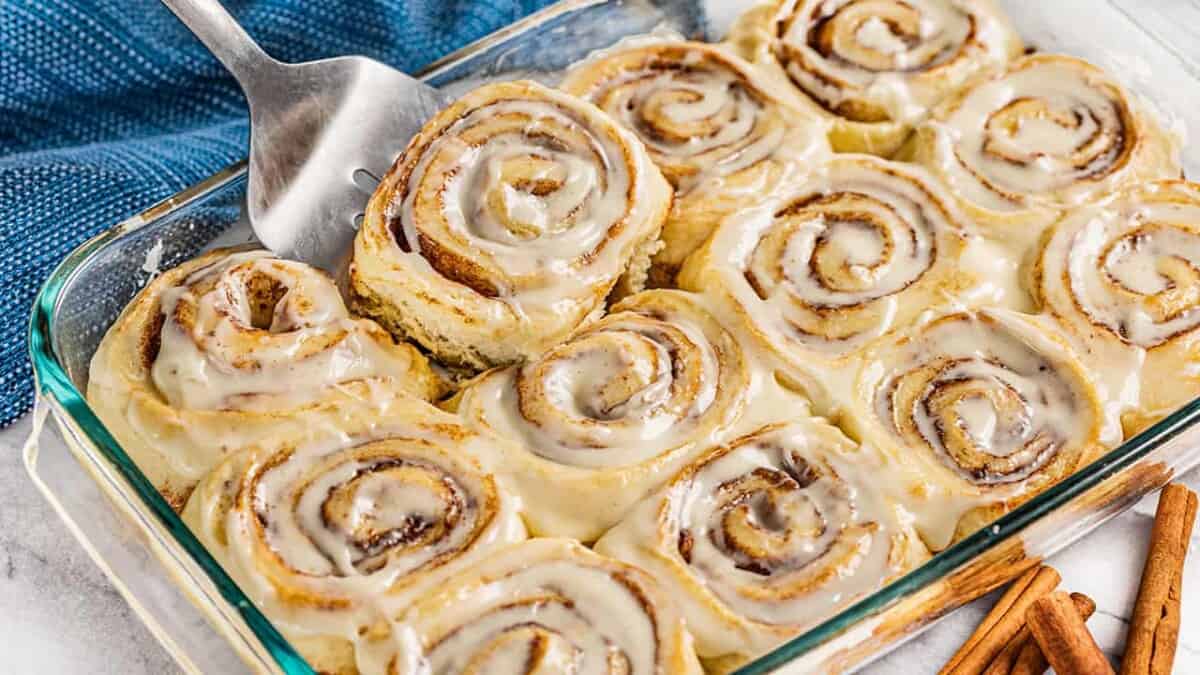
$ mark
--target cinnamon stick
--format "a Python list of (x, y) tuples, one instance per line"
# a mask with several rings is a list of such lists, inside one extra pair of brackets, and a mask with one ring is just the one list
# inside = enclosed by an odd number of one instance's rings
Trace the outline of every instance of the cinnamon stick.
[[(1021, 629), (995, 658), (983, 675), (1041, 675), (1049, 666), (1029, 628), (1026, 624)], [(1096, 605), (1089, 596), (1079, 593), (1071, 593), (1070, 597), (1084, 622), (1094, 613)]]
[(1031, 632), (1046, 659), (1058, 675), (1112, 675), (1113, 671), (1106, 657), (1096, 643), (1070, 596), (1064, 592), (1054, 592), (1034, 602), (1027, 611), (1026, 619)]
[(1151, 536), (1151, 541), (1129, 630), (1121, 668), (1122, 675), (1168, 675), (1171, 671), (1179, 635), (1183, 568), (1197, 511), (1197, 495), (1185, 486), (1171, 483), (1161, 492)]
[(1026, 572), (1012, 584), (980, 624), (972, 635), (940, 671), (938, 675), (978, 675), (983, 672), (1008, 643), (1022, 628), (1027, 610), (1036, 600), (1051, 592), (1061, 580), (1059, 573), (1049, 566), (1041, 565)]
[(1043, 675), (1048, 668), (1049, 664), (1036, 641), (1031, 635), (1029, 640), (1024, 644), (1009, 675)]

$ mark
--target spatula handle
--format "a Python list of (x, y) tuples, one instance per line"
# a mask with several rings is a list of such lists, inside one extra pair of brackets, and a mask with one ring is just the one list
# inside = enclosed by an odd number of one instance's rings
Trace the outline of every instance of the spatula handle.
[(216, 0), (161, 0), (167, 6), (236, 78), (245, 92), (249, 93), (257, 82), (282, 65), (263, 51), (228, 11)]

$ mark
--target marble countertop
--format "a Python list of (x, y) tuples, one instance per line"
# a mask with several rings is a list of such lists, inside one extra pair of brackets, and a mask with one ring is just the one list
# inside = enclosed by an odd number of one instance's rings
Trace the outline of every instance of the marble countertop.
[[(20, 450), (31, 426), (28, 417), (0, 433), (0, 625), (0, 652), (5, 658), (4, 671), (26, 673), (119, 673), (127, 675), (179, 673), (179, 669), (140, 622), (37, 491), (24, 470)], [(1135, 598), (1156, 498), (1151, 497), (1049, 561), (1062, 572), (1065, 588), (1086, 593), (1097, 601), (1098, 611), (1088, 624), (1101, 645), (1112, 658), (1118, 657)], [(953, 653), (990, 607), (993, 598), (985, 598), (946, 617), (942, 622), (862, 671), (876, 675), (932, 673)], [(1200, 672), (1200, 532), (1198, 528), (1184, 582), (1182, 642), (1176, 661), (1177, 673)], [(1193, 471), (1184, 481), (1200, 489), (1200, 471)]]

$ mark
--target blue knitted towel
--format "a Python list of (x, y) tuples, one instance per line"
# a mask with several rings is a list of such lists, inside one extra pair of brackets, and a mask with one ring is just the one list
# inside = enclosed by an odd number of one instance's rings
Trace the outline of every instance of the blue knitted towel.
[[(247, 134), (245, 103), (238, 88), (209, 53), (156, 0), (0, 0), (0, 318), (0, 428), (9, 425), (32, 405), (31, 371), (24, 337), (30, 305), (37, 288), (55, 263), (90, 235), (201, 179), (246, 154)], [(360, 52), (409, 71), (547, 4), (551, 0), (222, 0), (273, 56), (292, 62)]]

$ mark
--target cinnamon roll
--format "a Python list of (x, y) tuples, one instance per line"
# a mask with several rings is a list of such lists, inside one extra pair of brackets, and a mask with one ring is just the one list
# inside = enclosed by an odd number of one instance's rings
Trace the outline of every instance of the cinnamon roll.
[(445, 674), (572, 673), (587, 675), (701, 674), (688, 634), (671, 598), (643, 570), (599, 555), (568, 539), (537, 539), (502, 549), (436, 593), (428, 595), (385, 627), (368, 632), (359, 648), (360, 666), (367, 675)]
[[(731, 334), (711, 315), (697, 296), (673, 290), (655, 290), (633, 295), (614, 306), (610, 314), (524, 366), (489, 372), (464, 389), (456, 407), (470, 425), (512, 441), (521, 449), (506, 456), (506, 470), (527, 507), (527, 519), (534, 533), (592, 541), (618, 520), (628, 508), (741, 418), (752, 389), (766, 388)], [(803, 412), (804, 402), (797, 399), (792, 409)]]
[(767, 192), (788, 176), (824, 159), (830, 152), (824, 123), (769, 94), (770, 87), (747, 62), (719, 47), (703, 43), (665, 40), (639, 43), (578, 64), (560, 85), (565, 91), (591, 100), (638, 136), (676, 191), (677, 198), (662, 232), (663, 249), (655, 255), (649, 281), (655, 287), (670, 287), (683, 260), (704, 242), (720, 220)]
[(879, 448), (907, 471), (890, 482), (900, 489), (900, 497), (917, 518), (915, 524), (931, 550), (941, 550), (1083, 466), (1121, 439), (1119, 427), (1105, 412), (1104, 393), (1052, 325), (1041, 318), (1000, 309), (944, 314), (878, 343), (861, 356), (850, 402), (840, 421), (859, 442)]
[(1131, 187), (1108, 201), (1071, 213), (1047, 232), (1029, 281), (1039, 302), (1078, 343), (1110, 386), (1131, 408), (1124, 414), (1127, 434), (1134, 434), (1200, 394), (1200, 185), (1181, 181), (1164, 181)]
[(779, 90), (790, 88), (808, 107), (832, 121), (831, 143), (839, 152), (862, 152), (890, 156), (935, 103), (960, 87), (975, 74), (1000, 67), (1022, 52), (1022, 43), (1006, 18), (990, 0), (775, 0), (744, 13), (731, 32), (730, 42), (749, 59), (762, 66), (780, 82)]
[(351, 317), (331, 277), (300, 263), (278, 259), (266, 251), (243, 248), (213, 251), (158, 276), (134, 299), (106, 334), (91, 362), (87, 401), (136, 464), (176, 509), (181, 508), (194, 484), (232, 448), (260, 442), (297, 437), (337, 421), (350, 410), (365, 407), (382, 413), (403, 393), (430, 400), (443, 393), (444, 383), (434, 374), (425, 358), (411, 345), (397, 342), (373, 321)]
[[(986, 269), (966, 260), (973, 238), (966, 231), (950, 197), (921, 169), (865, 155), (840, 155), (795, 185), (721, 225), (707, 244), (688, 260), (678, 279), (682, 287), (714, 295), (733, 308), (759, 343), (780, 357), (804, 384), (812, 381), (814, 366), (824, 364), (837, 369), (838, 360), (895, 326), (906, 324), (928, 308), (978, 297), (994, 289), (984, 283)], [(804, 385), (807, 394), (820, 399), (819, 387)]]
[(624, 521), (598, 541), (596, 550), (643, 567), (663, 583), (681, 603), (700, 655), (706, 659), (756, 656), (816, 624), (925, 560), (929, 555), (898, 509), (876, 487), (885, 468), (881, 455), (856, 446), (833, 426), (819, 419), (798, 417), (795, 422), (771, 424), (710, 452), (685, 468), (654, 496), (638, 505)]
[(1143, 105), (1100, 69), (1078, 58), (1038, 53), (1013, 62), (1005, 71), (984, 77), (938, 106), (901, 155), (928, 167), (948, 183), (972, 219), (992, 229), (994, 235), (1003, 239), (1028, 234), (1034, 238), (1064, 211), (1128, 183), (1159, 178), (1177, 178), (1180, 174), (1178, 139), (1159, 125)]
[(589, 103), (530, 81), (490, 84), (470, 92), (430, 120), (389, 171), (372, 198), (356, 241), (350, 276), (356, 310), (377, 320), (393, 333), (414, 339), (443, 362), (475, 370), (522, 361), (557, 343), (601, 308), (611, 291), (620, 296), (640, 289), (672, 197), (671, 187), (650, 160), (641, 142)]
[(362, 630), (490, 554), (501, 545), (522, 540), (526, 535), (515, 504), (486, 470), (500, 448), (460, 426), (453, 417), (421, 401), (410, 401), (380, 422), (355, 421), (319, 438), (274, 448), (254, 447), (232, 454), (200, 483), (184, 510), (184, 520), (245, 592), (321, 672), (354, 673), (353, 645)]

